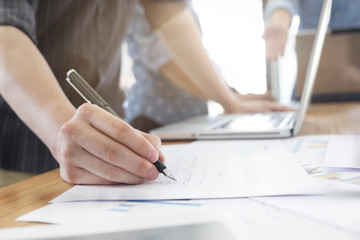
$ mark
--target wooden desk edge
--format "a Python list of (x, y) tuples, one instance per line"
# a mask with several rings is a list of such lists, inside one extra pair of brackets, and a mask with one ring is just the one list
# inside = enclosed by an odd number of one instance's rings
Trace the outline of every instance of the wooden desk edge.
[[(53, 170), (36, 176), (2, 188), (0, 188), (0, 228), (11, 227), (15, 227), (44, 224), (45, 223), (23, 222), (16, 221), (17, 218), (25, 214), (47, 205), (48, 202), (69, 189), (74, 186), (64, 181), (60, 178), (59, 169)], [(185, 142), (165, 142), (164, 145), (169, 145), (177, 143), (187, 143)]]
[(0, 189), (0, 228), (9, 227), (25, 226), (38, 224), (40, 223), (18, 222), (15, 219), (29, 212), (44, 206), (50, 201), (59, 195), (71, 188), (73, 185), (60, 180), (59, 168), (54, 170), (50, 171), (14, 184), (4, 187)]

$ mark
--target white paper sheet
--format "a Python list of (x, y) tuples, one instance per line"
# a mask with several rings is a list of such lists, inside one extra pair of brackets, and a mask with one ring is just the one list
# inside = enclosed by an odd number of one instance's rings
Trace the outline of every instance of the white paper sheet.
[(87, 200), (143, 200), (196, 199), (221, 198), (255, 196), (306, 194), (320, 194), (321, 190), (316, 182), (293, 160), (287, 150), (276, 140), (268, 140), (264, 141), (208, 141), (187, 145), (172, 145), (162, 147), (167, 160), (166, 164), (169, 170), (177, 178), (178, 183), (161, 176), (157, 180), (134, 186), (125, 185), (107, 186), (76, 186), (56, 198), (52, 202)]
[(325, 158), (326, 153), (328, 149), (329, 142), (332, 135), (311, 135), (307, 136), (300, 136), (281, 140), (281, 143), (285, 146), (295, 159), (301, 166), (309, 168), (310, 167), (318, 167), (322, 166)]
[(360, 169), (360, 135), (334, 135), (331, 136), (327, 152), (325, 158), (324, 166), (327, 167), (354, 168)]
[[(123, 239), (175, 239), (189, 239), (193, 240), (202, 239), (220, 239), (225, 236), (226, 239), (250, 239), (245, 228), (241, 226), (234, 216), (230, 213), (215, 214), (214, 212), (193, 212), (191, 215), (182, 213), (178, 214), (162, 215), (162, 217), (137, 215), (137, 218), (124, 218), (119, 221), (96, 221), (90, 224), (86, 220), (87, 212), (75, 211), (66, 219), (69, 220), (73, 216), (77, 219), (85, 220), (86, 223), (70, 221), (72, 224), (58, 225), (47, 225), (17, 228), (0, 229), (0, 239), (14, 239), (18, 240), (22, 239), (33, 240), (37, 240), (44, 239), (48, 240), (52, 239), (56, 240), (63, 239), (74, 240), (87, 239), (95, 240), (100, 239), (104, 240)], [(85, 214), (82, 218), (74, 214)], [(87, 208), (86, 210), (91, 212), (95, 210)], [(95, 208), (100, 206), (103, 204), (96, 204)]]
[[(106, 222), (127, 222), (132, 219), (138, 221), (144, 219), (152, 219), (155, 215), (157, 219), (164, 219), (166, 213), (175, 216), (180, 212), (190, 216), (196, 215), (200, 211), (205, 211), (210, 213), (228, 211), (233, 212), (242, 226), (250, 233), (251, 239), (303, 239), (359, 239), (360, 235), (358, 226), (360, 214), (358, 210), (359, 197), (357, 187), (349, 184), (341, 184), (334, 188), (331, 181), (325, 181), (331, 185), (325, 185), (327, 196), (313, 196), (265, 197), (249, 199), (245, 198), (237, 199), (226, 199), (154, 202), (122, 202), (95, 201), (89, 202), (62, 202), (54, 203), (34, 211), (19, 218), (20, 221), (34, 221), (65, 224), (78, 221), (91, 223)], [(310, 136), (293, 138), (286, 140), (281, 140), (300, 164), (309, 167), (322, 165), (331, 135), (324, 136)], [(269, 147), (273, 144), (262, 140), (260, 144), (254, 144), (259, 141), (241, 142), (234, 144), (233, 141), (213, 142), (212, 151), (222, 150), (231, 151), (250, 152), (259, 151), (265, 145)], [(192, 152), (197, 151), (209, 151), (208, 142), (196, 142), (180, 148), (176, 145), (163, 147), (165, 152), (179, 150)], [(320, 172), (314, 170), (312, 175), (330, 180)], [(166, 164), (170, 166), (172, 159), (168, 158)], [(294, 159), (288, 158), (292, 163)]]
[[(199, 200), (177, 201), (146, 201), (142, 200), (136, 201), (97, 201), (63, 202), (53, 203), (18, 218), (17, 221), (39, 222), (59, 224), (75, 224), (80, 222), (85, 224), (113, 222), (122, 222), (130, 219), (154, 217), (159, 218), (165, 218), (169, 215), (186, 214), (192, 214), (204, 212), (210, 212), (215, 214), (221, 210), (221, 212), (237, 209), (245, 209), (251, 200), (244, 198), (235, 200), (230, 199), (218, 200)], [(232, 208), (228, 206), (233, 206)]]
[(277, 197), (270, 197), (254, 198), (260, 201), (281, 208), (288, 210), (315, 220), (330, 224), (333, 226), (348, 230), (360, 235), (360, 186), (333, 181), (320, 180), (326, 192), (326, 195), (318, 196), (299, 196)]
[[(280, 208), (265, 204), (259, 201), (247, 198), (233, 199), (196, 200), (184, 201), (143, 201), (139, 202), (117, 201), (66, 202), (54, 203), (27, 214), (17, 219), (19, 221), (41, 222), (61, 224), (75, 226), (79, 223), (95, 226), (106, 226), (109, 224), (117, 224), (122, 228), (126, 227), (128, 223), (134, 222), (138, 229), (151, 227), (154, 222), (157, 223), (161, 220), (171, 224), (178, 217), (181, 212), (183, 216), (189, 216), (187, 224), (190, 224), (194, 217), (201, 215), (205, 212), (212, 215), (227, 214), (230, 210), (235, 219), (231, 220), (233, 225), (240, 226), (241, 233), (245, 228), (249, 238), (243, 237), (239, 239), (252, 239), (256, 240), (271, 239), (314, 240), (320, 239), (335, 240), (339, 239), (354, 240), (359, 239), (360, 234), (354, 234), (334, 226), (329, 225)], [(19, 230), (18, 229), (15, 236), (19, 236)], [(0, 239), (2, 237), (0, 229)]]

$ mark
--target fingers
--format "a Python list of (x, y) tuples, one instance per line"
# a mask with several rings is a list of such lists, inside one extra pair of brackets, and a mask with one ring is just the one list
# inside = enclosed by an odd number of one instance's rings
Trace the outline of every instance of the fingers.
[(157, 162), (159, 155), (154, 146), (143, 136), (137, 131), (133, 128), (130, 125), (102, 109), (96, 106), (89, 104), (83, 104), (78, 110), (79, 118), (84, 120), (88, 120), (91, 125), (99, 131), (112, 138), (119, 143), (125, 146), (142, 157), (152, 162)]
[(253, 94), (251, 93), (247, 94), (243, 94), (245, 95), (238, 93), (237, 95), (240, 100), (248, 101), (255, 100), (263, 100), (274, 101), (276, 100), (270, 92), (267, 92), (263, 94)]
[(141, 134), (155, 147), (159, 154), (159, 159), (163, 162), (165, 162), (165, 158), (163, 152), (161, 150), (161, 139), (157, 136), (149, 134), (139, 131), (140, 133)]
[(278, 103), (273, 101), (255, 100), (253, 101), (239, 101), (237, 112), (254, 112), (252, 113), (259, 112), (271, 112), (278, 111), (276, 112), (285, 111), (294, 111), (295, 109), (290, 108), (286, 106), (284, 106)]
[[(78, 124), (77, 127), (71, 130), (71, 134), (68, 134), (69, 140), (75, 142), (78, 149), (67, 151), (71, 154), (63, 153), (68, 157), (68, 161), (75, 158), (80, 159), (86, 159), (86, 163), (88, 166), (88, 170), (95, 171), (90, 169), (94, 167), (91, 164), (95, 161), (94, 157), (100, 159), (108, 165), (112, 165), (121, 168), (130, 173), (145, 179), (153, 179), (158, 176), (154, 172), (156, 169), (152, 163), (138, 155), (126, 147), (113, 140), (113, 139), (99, 132), (95, 129), (90, 127), (86, 127), (86, 124)], [(117, 180), (121, 183), (120, 179), (106, 178), (110, 180)], [(86, 167), (86, 165), (80, 165), (81, 162), (77, 165), (81, 167)], [(99, 176), (106, 177), (103, 173)], [(81, 154), (83, 151), (86, 151), (86, 154)], [(75, 151), (77, 155), (73, 157), (74, 153)], [(71, 145), (67, 148), (71, 148)], [(116, 170), (120, 173), (120, 170)]]
[(62, 126), (60, 134), (60, 153), (57, 158), (60, 164), (62, 176), (68, 182), (79, 184), (106, 184), (121, 183), (136, 184), (141, 183), (147, 180), (155, 180), (158, 176), (158, 171), (152, 162), (156, 161), (160, 158), (164, 162), (164, 157), (160, 150), (161, 142), (159, 138), (154, 136), (142, 133), (134, 129), (123, 121), (115, 117), (103, 110), (95, 106), (88, 104), (83, 104), (77, 111), (73, 118)]
[[(118, 183), (137, 184), (145, 182), (147, 178), (140, 177), (129, 172), (120, 167), (110, 164), (90, 154), (82, 148), (80, 148), (74, 151), (69, 150), (73, 153), (68, 155), (68, 161), (64, 164), (61, 165), (62, 172), (62, 176), (66, 181), (77, 184), (111, 184)], [(158, 174), (155, 168), (155, 173)]]
[(295, 111), (296, 109), (285, 106), (280, 104), (276, 102), (266, 102), (266, 105), (267, 111), (274, 111), (278, 112), (289, 111)]
[(107, 185), (112, 184), (116, 184), (116, 182), (113, 182), (103, 178), (97, 176), (81, 168), (75, 168), (70, 171), (69, 171), (65, 168), (60, 168), (60, 174), (63, 180), (70, 183), (75, 184), (102, 184)]

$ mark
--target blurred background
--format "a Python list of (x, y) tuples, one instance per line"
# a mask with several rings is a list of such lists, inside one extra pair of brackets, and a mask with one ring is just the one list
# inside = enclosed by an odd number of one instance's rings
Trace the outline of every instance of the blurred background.
[(221, 1), (213, 0), (193, 0), (193, 4), (196, 11), (198, 13), (203, 33), (203, 42), (208, 51), (210, 56), (217, 65), (229, 85), (235, 88), (241, 93), (264, 93), (266, 90), (266, 76), (265, 53), (264, 43), (261, 37), (263, 32), (264, 27), (262, 9), (262, 1), (258, 0), (253, 1), (235, 0), (225, 0)]
[[(267, 90), (266, 81), (266, 68), (264, 43), (261, 37), (264, 27), (262, 9), (263, 4), (261, 0), (192, 0), (195, 11), (198, 13), (202, 31), (204, 44), (210, 56), (224, 78), (230, 86), (235, 88), (241, 93), (263, 93)], [(131, 87), (135, 80), (132, 71), (132, 60), (127, 54), (126, 45), (124, 45), (121, 81), (123, 85), (121, 87), (126, 89)], [(0, 170), (0, 187), (34, 176), (37, 174), (22, 173), (4, 170)], [(216, 114), (223, 111), (220, 105), (209, 101), (209, 114)]]
[[(263, 14), (263, 0), (224, 0), (220, 1), (216, 0), (192, 0), (193, 6), (199, 17), (203, 36), (203, 41), (209, 55), (228, 84), (243, 94), (252, 93), (258, 94), (263, 93), (267, 90), (266, 73), (265, 48), (264, 42), (261, 37), (264, 29)], [(129, 89), (135, 80), (131, 70), (132, 62), (130, 57), (126, 55), (128, 46), (124, 45), (122, 69), (122, 88)], [(215, 114), (222, 113), (223, 109), (217, 103), (209, 102), (209, 114)]]

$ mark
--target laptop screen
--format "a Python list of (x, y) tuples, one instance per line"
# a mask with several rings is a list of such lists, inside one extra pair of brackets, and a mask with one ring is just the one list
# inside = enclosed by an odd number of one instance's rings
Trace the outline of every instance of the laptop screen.
[(310, 100), (312, 92), (313, 87), (315, 80), (321, 55), (326, 34), (331, 14), (332, 0), (324, 0), (319, 22), (312, 49), (306, 73), (304, 87), (302, 92), (300, 104), (294, 129), (293, 131), (293, 135), (297, 135), (302, 125)]

